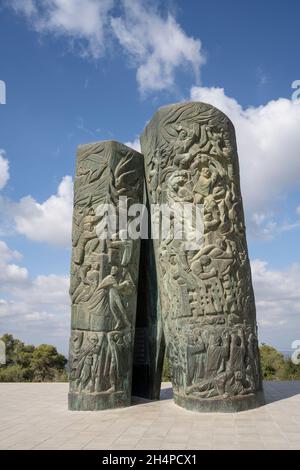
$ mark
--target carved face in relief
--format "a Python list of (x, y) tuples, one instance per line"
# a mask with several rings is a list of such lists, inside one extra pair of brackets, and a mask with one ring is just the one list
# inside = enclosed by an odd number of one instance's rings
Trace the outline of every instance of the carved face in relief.
[(200, 262), (202, 266), (206, 266), (210, 265), (211, 261), (211, 258), (208, 256), (204, 255), (200, 258)]
[(216, 184), (216, 185), (213, 189), (213, 195), (216, 200), (218, 200), (224, 198), (226, 194), (226, 190), (224, 186), (220, 182)]
[(179, 140), (184, 140), (188, 137), (188, 133), (186, 129), (180, 127), (179, 129), (179, 133), (178, 136)]
[(115, 343), (122, 338), (122, 334), (120, 332), (116, 331), (113, 332), (112, 331), (109, 337), (109, 341), (115, 342)]
[(214, 335), (213, 344), (217, 346), (222, 346), (223, 340), (222, 342), (222, 337), (219, 335), (215, 336)]
[(120, 269), (116, 266), (112, 266), (111, 271), (111, 275), (116, 276), (119, 270)]
[(188, 178), (188, 175), (186, 171), (175, 171), (170, 177), (168, 181), (168, 185), (171, 190), (176, 192), (178, 191), (180, 187), (184, 186)]
[(177, 264), (176, 257), (175, 255), (171, 255), (169, 259), (170, 264), (174, 265), (173, 266)]
[(90, 336), (88, 339), (89, 342), (93, 344), (96, 344), (98, 341), (98, 337), (95, 333), (94, 335)]
[(197, 276), (202, 272), (201, 264), (200, 261), (194, 261), (191, 265), (191, 269), (193, 273)]
[(210, 168), (205, 167), (203, 169), (202, 167), (201, 174), (202, 176), (208, 179), (210, 178), (212, 174), (210, 170), (208, 169)]
[(75, 349), (77, 349), (81, 347), (83, 340), (83, 336), (84, 336), (82, 331), (73, 331), (72, 334), (72, 340), (74, 348)]
[(241, 381), (242, 379), (242, 373), (240, 371), (236, 371), (238, 372), (235, 372), (235, 378), (237, 381)]

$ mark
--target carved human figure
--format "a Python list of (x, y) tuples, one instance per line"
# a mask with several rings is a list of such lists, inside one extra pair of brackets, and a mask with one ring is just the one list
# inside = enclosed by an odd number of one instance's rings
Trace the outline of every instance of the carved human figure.
[(240, 329), (237, 334), (232, 333), (231, 338), (230, 353), (229, 364), (229, 368), (234, 371), (240, 371), (244, 376), (245, 368), (245, 357), (246, 351), (245, 336), (243, 330), (244, 329)]
[(226, 363), (229, 357), (230, 347), (230, 338), (228, 332), (224, 331), (220, 334), (218, 333), (210, 335), (209, 340), (207, 351), (207, 360), (206, 377), (214, 377), (219, 374), (226, 370)]
[(108, 343), (109, 349), (106, 358), (105, 371), (104, 373), (109, 376), (110, 386), (106, 392), (113, 392), (122, 389), (123, 385), (124, 377), (128, 368), (129, 343), (128, 338), (123, 332), (117, 331), (111, 331), (108, 335)]
[(187, 351), (187, 359), (188, 375), (187, 386), (198, 382), (205, 377), (206, 359), (206, 345), (199, 332), (195, 332), (196, 337), (193, 335), (188, 338)]
[(211, 171), (208, 167), (203, 167), (201, 170), (199, 178), (197, 182), (194, 187), (195, 197), (195, 202), (198, 203), (203, 203), (205, 197), (206, 197), (210, 194), (211, 194), (213, 187), (217, 180), (217, 175), (216, 173)]
[(83, 349), (79, 348), (73, 358), (71, 366), (71, 376), (77, 383), (80, 390), (82, 390), (88, 386), (92, 376), (93, 354), (98, 344), (98, 338), (97, 334), (93, 334), (87, 338), (87, 344)]
[(219, 132), (213, 129), (212, 126), (208, 125), (205, 128), (208, 140), (207, 144), (206, 145), (203, 150), (205, 151), (209, 151), (213, 155), (219, 156), (223, 156), (223, 154), (221, 148), (221, 142), (223, 138), (223, 129), (221, 128)]
[(197, 136), (197, 134), (194, 127), (184, 126), (179, 125), (176, 129), (178, 133), (177, 139), (175, 140), (174, 147), (175, 156), (174, 159), (174, 165), (178, 166), (182, 168), (188, 167), (191, 161), (195, 155), (190, 150)]
[(99, 240), (96, 233), (95, 226), (98, 220), (96, 216), (93, 208), (87, 209), (82, 221), (83, 230), (79, 235), (76, 241), (73, 245), (74, 248), (73, 253), (73, 260), (76, 264), (81, 265), (84, 260), (86, 253), (86, 247), (89, 242), (94, 241), (93, 247), (90, 249), (94, 249), (99, 245)]
[(154, 158), (153, 159), (152, 167), (149, 171), (148, 181), (151, 185), (151, 192), (154, 204), (158, 203), (160, 195), (160, 162), (159, 149), (156, 149)]
[(195, 277), (201, 280), (201, 286), (203, 294), (205, 298), (205, 315), (214, 315), (222, 311), (222, 307), (221, 303), (222, 299), (222, 287), (218, 272), (216, 268), (212, 263), (212, 261), (210, 257), (204, 254), (198, 261), (194, 261), (191, 266), (192, 271)]
[(125, 275), (120, 273), (120, 268), (117, 266), (112, 266), (111, 273), (102, 280), (98, 286), (90, 300), (89, 307), (94, 313), (94, 320), (101, 321), (101, 331), (108, 331), (114, 329), (118, 330), (121, 326), (130, 327), (130, 323), (127, 317), (126, 311), (121, 298), (121, 292), (126, 289), (133, 287), (131, 281), (122, 279)]
[(168, 193), (167, 195), (168, 199), (167, 200), (172, 208), (173, 202), (191, 202), (193, 197), (192, 192), (189, 187), (188, 180), (188, 175), (187, 171), (183, 170), (178, 170), (171, 174), (167, 182)]
[(74, 293), (72, 299), (74, 303), (79, 303), (83, 301), (85, 302), (89, 300), (92, 296), (99, 283), (99, 263), (94, 263), (91, 265), (83, 266), (80, 270), (80, 274), (82, 282), (78, 287)]
[(246, 370), (248, 376), (254, 380), (254, 388), (260, 387), (260, 380), (261, 380), (259, 372), (260, 365), (259, 362), (259, 348), (257, 338), (255, 334), (251, 332), (248, 337), (247, 350), (247, 366), (248, 370)]

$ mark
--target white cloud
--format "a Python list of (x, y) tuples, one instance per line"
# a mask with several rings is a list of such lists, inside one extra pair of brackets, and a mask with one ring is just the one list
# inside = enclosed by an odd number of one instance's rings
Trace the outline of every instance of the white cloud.
[(13, 263), (9, 263), (9, 261), (14, 260), (18, 260), (21, 258), (21, 254), (15, 250), (11, 250), (4, 241), (0, 240), (0, 283), (2, 288), (8, 285), (22, 284), (26, 283), (28, 279), (28, 274), (27, 269), (19, 266)]
[(39, 276), (32, 280), (28, 279), (27, 285), (15, 283), (5, 289), (4, 298), (0, 299), (0, 335), (6, 332), (10, 333), (26, 342), (37, 344), (44, 343), (49, 343), (57, 346), (65, 353), (67, 353), (70, 322), (70, 305), (68, 292), (69, 282), (69, 276), (48, 275), (50, 276)]
[(297, 263), (284, 270), (278, 270), (270, 269), (265, 261), (255, 260), (251, 264), (254, 289), (256, 298), (257, 316), (261, 340), (270, 344), (274, 344), (283, 349), (289, 349), (293, 340), (300, 339), (300, 264)]
[(23, 13), (30, 20), (33, 27), (39, 32), (53, 33), (59, 35), (65, 35), (71, 39), (79, 42), (79, 51), (84, 55), (88, 55), (94, 58), (98, 58), (102, 55), (104, 48), (105, 29), (108, 21), (108, 13), (113, 6), (115, 0), (24, 0), (12, 0), (11, 5), (17, 13)]
[[(17, 233), (24, 235), (28, 238), (35, 241), (46, 242), (51, 244), (70, 247), (71, 243), (71, 235), (73, 200), (73, 184), (71, 176), (65, 176), (60, 183), (56, 194), (52, 195), (43, 202), (38, 202), (31, 195), (26, 196), (15, 202), (8, 198), (0, 196), (0, 232), (1, 236)], [(0, 241), (0, 261), (4, 251)], [(4, 159), (5, 163), (4, 168), (8, 170), (9, 164), (7, 159)], [(1, 179), (1, 154), (0, 156), (0, 181)]]
[[(7, 4), (13, 7), (16, 13), (23, 14), (29, 21), (32, 27), (40, 33), (51, 33), (69, 38), (81, 55), (88, 56), (98, 59), (112, 43), (117, 41), (129, 58), (129, 64), (137, 68), (137, 81), (141, 92), (164, 90), (174, 86), (176, 72), (180, 67), (181, 71), (190, 65), (198, 81), (201, 66), (205, 61), (200, 40), (187, 36), (170, 12), (164, 18), (156, 7), (156, 2), (131, 0), (13, 0)], [(121, 8), (122, 16), (114, 17), (112, 13), (115, 6)]]
[[(249, 107), (245, 109), (234, 99), (226, 96), (222, 88), (192, 87), (191, 92), (191, 100), (207, 102), (215, 106), (227, 114), (232, 121), (236, 129), (241, 175), (242, 191), (248, 217), (248, 221), (253, 229), (265, 229), (270, 232), (275, 229), (273, 217), (273, 213), (279, 213), (281, 204), (285, 197), (291, 190), (299, 188), (300, 174), (300, 160), (299, 156), (300, 140), (299, 124), (300, 120), (300, 105), (290, 100), (281, 98), (258, 107)], [(285, 223), (286, 228), (293, 224)]]
[(18, 13), (22, 13), (29, 17), (33, 15), (37, 14), (37, 9), (35, 4), (35, 0), (11, 0), (10, 2), (10, 6)]
[(14, 284), (18, 283), (22, 284), (27, 282), (28, 277), (28, 273), (27, 269), (19, 266), (15, 264), (4, 264), (0, 263), (0, 280), (2, 287), (8, 284)]
[(14, 259), (18, 259), (18, 260), (23, 256), (16, 250), (11, 250), (4, 241), (0, 240), (0, 262), (5, 262)]
[(0, 149), (0, 190), (4, 188), (9, 179), (9, 163), (7, 159), (5, 157), (5, 151), (2, 149)]
[(136, 0), (123, 0), (124, 13), (122, 17), (110, 19), (113, 30), (121, 45), (129, 56), (130, 61), (137, 67), (137, 79), (141, 92), (150, 91), (157, 91), (170, 88), (175, 84), (175, 73), (178, 67), (182, 67), (186, 65), (191, 65), (198, 80), (200, 68), (204, 61), (204, 56), (201, 49), (201, 41), (187, 36), (170, 12), (165, 19), (157, 13), (157, 11), (146, 2), (142, 3)]
[(132, 148), (138, 152), (141, 152), (141, 148), (140, 141), (139, 137), (137, 137), (132, 141), (126, 142), (125, 145), (131, 148)]
[(54, 343), (67, 353), (67, 340), (69, 333), (70, 302), (68, 293), (69, 283), (69, 277), (60, 275), (39, 275), (34, 279), (30, 279), (27, 269), (8, 262), (12, 259), (18, 259), (22, 256), (16, 251), (9, 249), (5, 242), (0, 241), (0, 284), (1, 288), (0, 301), (0, 335), (8, 331), (23, 340), (37, 344), (44, 342)]
[(73, 194), (73, 189), (72, 178), (69, 176), (65, 176), (59, 185), (57, 194), (53, 195), (42, 203), (37, 202), (33, 197), (27, 196), (21, 199), (19, 203), (14, 204), (13, 210), (16, 229), (18, 233), (25, 235), (30, 239), (36, 241), (41, 241), (64, 246), (70, 246), (71, 234)]

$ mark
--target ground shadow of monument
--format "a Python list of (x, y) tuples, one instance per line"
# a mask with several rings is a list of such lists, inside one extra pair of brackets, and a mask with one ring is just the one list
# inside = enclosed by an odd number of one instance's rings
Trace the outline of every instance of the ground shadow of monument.
[[(294, 381), (264, 381), (265, 405), (262, 405), (263, 407), (272, 403), (294, 397), (298, 395), (300, 401), (300, 380)], [(173, 391), (171, 385), (161, 389), (160, 396), (161, 401), (165, 400), (169, 400), (173, 399)], [(132, 406), (137, 406), (146, 403), (151, 403), (151, 400), (144, 398), (133, 396), (132, 399)]]
[[(174, 399), (173, 398), (173, 390), (171, 385), (169, 386), (161, 388), (159, 400), (161, 401), (170, 400)], [(147, 403), (152, 403), (156, 400), (153, 400), (145, 398), (138, 396), (132, 396), (132, 401), (131, 405), (134, 406), (138, 406)]]
[(270, 404), (279, 401), (283, 400), (299, 395), (300, 400), (300, 380), (296, 380), (294, 381), (264, 381), (263, 385), (265, 397), (266, 404)]

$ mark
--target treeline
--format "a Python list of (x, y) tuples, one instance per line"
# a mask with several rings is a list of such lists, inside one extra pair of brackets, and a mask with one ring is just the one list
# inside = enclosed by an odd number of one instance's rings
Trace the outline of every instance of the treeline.
[(300, 364), (294, 364), (291, 358), (287, 358), (273, 347), (270, 346), (263, 343), (260, 347), (261, 362), (263, 379), (266, 380), (300, 380)]
[(66, 369), (67, 359), (61, 354), (59, 354), (54, 346), (46, 344), (42, 344), (36, 347), (32, 345), (27, 345), (15, 338), (10, 334), (4, 334), (0, 339), (5, 343), (6, 349), (6, 364), (0, 365), (0, 382), (63, 382), (68, 380)]

